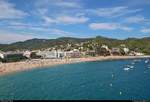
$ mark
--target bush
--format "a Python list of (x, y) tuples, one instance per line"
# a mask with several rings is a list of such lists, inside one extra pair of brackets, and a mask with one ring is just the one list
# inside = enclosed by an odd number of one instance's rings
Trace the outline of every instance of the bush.
[(37, 53), (33, 52), (32, 52), (30, 56), (32, 59), (37, 59), (42, 57), (35, 54)]
[(0, 62), (2, 62), (2, 58), (0, 58)]
[(10, 55), (6, 56), (3, 60), (2, 58), (2, 62), (6, 63), (9, 62), (15, 62), (27, 59), (27, 57), (26, 57), (21, 54), (13, 54), (15, 55)]

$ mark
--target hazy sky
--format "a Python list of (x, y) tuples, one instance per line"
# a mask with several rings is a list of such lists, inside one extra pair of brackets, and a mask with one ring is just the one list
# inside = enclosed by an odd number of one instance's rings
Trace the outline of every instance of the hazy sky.
[(0, 43), (8, 43), (30, 39), (35, 38), (43, 38), (50, 39), (64, 36), (77, 37), (94, 37), (98, 35), (102, 36), (122, 39), (130, 37), (145, 37), (150, 36), (150, 0), (0, 0)]

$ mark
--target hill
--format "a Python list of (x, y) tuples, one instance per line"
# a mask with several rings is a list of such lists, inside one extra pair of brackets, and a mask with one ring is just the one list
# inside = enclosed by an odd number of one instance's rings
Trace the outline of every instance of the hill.
[(18, 42), (10, 44), (0, 44), (0, 50), (5, 51), (21, 50), (26, 49), (30, 50), (34, 50), (48, 48), (53, 47), (60, 48), (60, 46), (67, 46), (65, 45), (70, 44), (72, 45), (84, 43), (88, 42), (88, 44), (95, 43), (97, 43), (101, 45), (101, 44), (105, 44), (109, 46), (110, 48), (115, 47), (117, 47), (121, 45), (119, 44), (124, 44), (132, 50), (135, 50), (149, 54), (150, 54), (150, 37), (140, 38), (142, 39), (134, 38), (129, 38), (124, 40), (120, 40), (116, 39), (108, 38), (100, 36), (95, 37), (97, 38), (80, 38), (66, 37), (62, 37), (55, 39), (32, 39), (21, 42)]
[(33, 39), (27, 40), (23, 42), (18, 42), (10, 44), (0, 44), (0, 50), (5, 51), (22, 50), (22, 49), (35, 50), (45, 48), (53, 47), (59, 45), (66, 45), (67, 43), (74, 44), (84, 42), (89, 41), (92, 39), (88, 39), (84, 38), (86, 39), (77, 38), (65, 37), (60, 37), (62, 38), (54, 39), (35, 39), (37, 38)]

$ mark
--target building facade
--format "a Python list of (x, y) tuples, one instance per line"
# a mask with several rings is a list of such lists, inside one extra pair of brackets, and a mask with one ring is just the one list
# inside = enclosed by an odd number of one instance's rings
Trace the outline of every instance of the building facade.
[(119, 56), (121, 55), (120, 49), (118, 48), (112, 48), (111, 53), (112, 55)]
[(25, 51), (24, 53), (23, 51), (23, 56), (27, 57), (28, 58), (32, 57), (31, 56), (31, 52), (29, 51)]
[(1, 51), (0, 53), (0, 58), (3, 59), (4, 57), (4, 55)]

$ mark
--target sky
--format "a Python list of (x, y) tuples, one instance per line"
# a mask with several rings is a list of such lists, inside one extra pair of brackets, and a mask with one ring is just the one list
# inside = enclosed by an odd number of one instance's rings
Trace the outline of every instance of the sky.
[(102, 36), (111, 38), (124, 39), (134, 37), (139, 38), (146, 37), (150, 37), (150, 12), (149, 14), (150, 6), (150, 0), (0, 0), (0, 43), (11, 43), (19, 41), (24, 41), (28, 39), (38, 38), (47, 39), (54, 39), (60, 37), (73, 37), (86, 38), (98, 36)]

